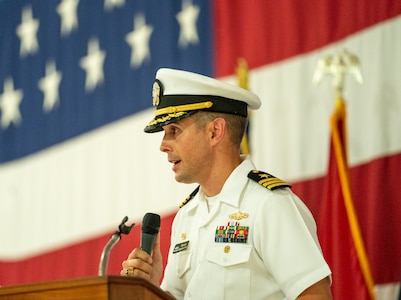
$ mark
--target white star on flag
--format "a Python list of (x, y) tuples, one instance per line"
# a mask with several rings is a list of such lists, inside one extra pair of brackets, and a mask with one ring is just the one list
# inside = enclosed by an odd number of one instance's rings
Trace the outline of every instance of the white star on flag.
[(21, 116), (19, 106), (23, 98), (23, 94), (22, 90), (15, 90), (13, 81), (11, 78), (7, 78), (4, 82), (3, 94), (0, 94), (1, 123), (1, 128), (7, 128), (12, 123), (17, 126), (21, 121)]
[(64, 0), (57, 6), (57, 11), (61, 18), (61, 35), (65, 36), (72, 32), (72, 30), (78, 28), (77, 9), (79, 2), (79, 0)]
[(59, 103), (59, 85), (61, 81), (62, 77), (62, 73), (56, 70), (56, 66), (54, 61), (46, 63), (46, 72), (45, 70), (46, 75), (40, 80), (38, 85), (44, 94), (43, 107), (43, 111), (47, 112), (51, 111), (55, 105)]
[(21, 24), (17, 28), (16, 32), (19, 37), (21, 42), (20, 47), (20, 56), (24, 57), (28, 54), (32, 54), (36, 52), (39, 47), (36, 35), (39, 27), (39, 22), (37, 19), (33, 19), (32, 12), (32, 7), (28, 6), (23, 9), (22, 16)]
[(132, 50), (131, 51), (131, 66), (136, 67), (140, 66), (146, 58), (150, 58), (149, 42), (151, 35), (153, 31), (153, 26), (147, 25), (146, 24), (145, 18), (143, 14), (138, 14), (134, 19), (134, 30), (126, 35), (125, 41), (131, 46)]
[(114, 7), (120, 7), (124, 6), (125, 2), (125, 0), (105, 0), (104, 4), (104, 8), (106, 11), (110, 11), (113, 10)]
[(99, 45), (99, 41), (95, 38), (91, 38), (88, 43), (88, 55), (84, 57), (80, 60), (80, 65), (86, 72), (85, 90), (90, 91), (94, 90), (96, 86), (100, 83), (102, 83), (104, 79), (103, 66), (106, 55), (104, 51), (100, 50)]
[(176, 17), (180, 25), (180, 31), (178, 44), (182, 47), (186, 47), (187, 45), (191, 43), (195, 44), (199, 42), (199, 39), (196, 27), (196, 23), (199, 15), (200, 10), (198, 6), (195, 6), (188, 2), (184, 0), (182, 4), (182, 11), (177, 14)]

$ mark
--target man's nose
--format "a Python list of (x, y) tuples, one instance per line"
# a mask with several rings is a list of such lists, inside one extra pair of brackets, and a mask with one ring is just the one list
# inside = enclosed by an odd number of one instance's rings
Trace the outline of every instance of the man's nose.
[(164, 136), (161, 142), (160, 147), (160, 151), (163, 152), (168, 152), (172, 149), (171, 148), (169, 145), (168, 140), (167, 142), (165, 137), (166, 136)]

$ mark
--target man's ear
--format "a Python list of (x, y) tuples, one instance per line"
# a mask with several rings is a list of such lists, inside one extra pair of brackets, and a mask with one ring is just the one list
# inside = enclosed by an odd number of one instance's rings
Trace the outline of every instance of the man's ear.
[(210, 122), (209, 126), (209, 130), (212, 144), (216, 144), (220, 142), (222, 140), (226, 133), (226, 123), (225, 119), (221, 118), (217, 118)]

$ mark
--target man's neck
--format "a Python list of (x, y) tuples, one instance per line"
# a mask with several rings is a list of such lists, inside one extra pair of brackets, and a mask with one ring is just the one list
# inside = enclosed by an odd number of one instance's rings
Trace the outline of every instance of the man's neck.
[(201, 183), (200, 184), (204, 193), (208, 197), (212, 197), (220, 193), (226, 181), (229, 177), (235, 168), (239, 166), (242, 162), (242, 158), (239, 156), (234, 159), (226, 160), (221, 160), (217, 162), (214, 168), (212, 168), (205, 182)]

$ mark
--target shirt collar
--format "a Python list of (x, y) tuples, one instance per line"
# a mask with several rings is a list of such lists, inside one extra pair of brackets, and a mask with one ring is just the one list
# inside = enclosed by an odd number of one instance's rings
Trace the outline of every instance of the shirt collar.
[(248, 156), (246, 156), (240, 165), (235, 168), (226, 181), (221, 191), (219, 199), (221, 199), (221, 202), (224, 202), (235, 207), (239, 207), (239, 203), (241, 196), (243, 190), (248, 180), (247, 174), (252, 170), (256, 168)]
[[(240, 165), (236, 167), (230, 175), (225, 182), (218, 198), (218, 200), (234, 207), (239, 207), (239, 203), (242, 192), (248, 180), (247, 174), (252, 170), (256, 168), (255, 167), (249, 156), (244, 156), (242, 161)], [(189, 211), (195, 208), (199, 205), (200, 199), (204, 198), (203, 192), (201, 188), (197, 196), (191, 201), (186, 205), (190, 206), (188, 208)]]

